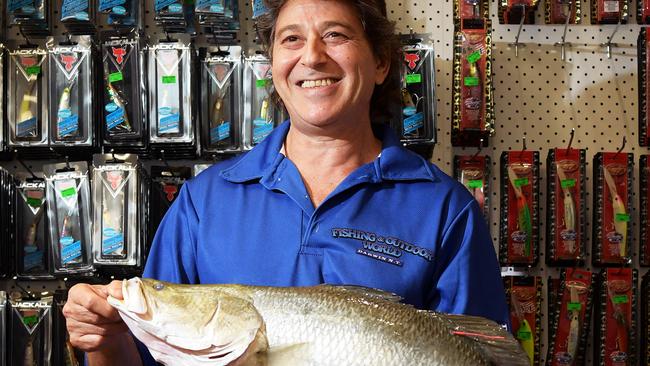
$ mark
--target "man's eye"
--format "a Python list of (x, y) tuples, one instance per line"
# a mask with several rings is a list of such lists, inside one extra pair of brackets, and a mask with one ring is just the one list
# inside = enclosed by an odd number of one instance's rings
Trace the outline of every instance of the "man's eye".
[(300, 39), (296, 36), (288, 36), (283, 39), (283, 43), (287, 43), (296, 42)]
[(336, 32), (330, 32), (325, 35), (325, 38), (334, 39), (345, 39), (347, 38), (344, 34)]

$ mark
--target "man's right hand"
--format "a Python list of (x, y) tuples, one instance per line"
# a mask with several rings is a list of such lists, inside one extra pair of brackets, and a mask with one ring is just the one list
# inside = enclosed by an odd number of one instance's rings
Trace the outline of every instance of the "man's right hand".
[(69, 289), (68, 299), (63, 309), (63, 313), (66, 318), (67, 327), (72, 345), (85, 352), (93, 352), (110, 346), (120, 338), (125, 337), (128, 328), (116, 310), (106, 301), (109, 294), (118, 299), (122, 299), (121, 281), (114, 281), (107, 285), (100, 285), (78, 284)]

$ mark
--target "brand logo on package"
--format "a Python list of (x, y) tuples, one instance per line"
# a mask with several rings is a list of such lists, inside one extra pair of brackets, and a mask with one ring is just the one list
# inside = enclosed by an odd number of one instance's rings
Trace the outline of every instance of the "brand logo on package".
[(78, 75), (78, 70), (80, 66), (85, 59), (86, 55), (86, 52), (77, 52), (66, 50), (59, 54), (59, 56), (54, 58), (60, 69), (68, 80), (71, 80)]
[(20, 57), (20, 64), (24, 67), (28, 67), (36, 65), (38, 62), (37, 58), (35, 57)]
[(429, 262), (433, 261), (434, 255), (433, 251), (413, 244), (392, 236), (387, 236), (367, 231), (349, 228), (334, 228), (331, 232), (333, 238), (350, 239), (356, 240), (362, 242), (362, 247), (358, 248), (356, 253), (362, 255), (391, 264), (399, 266), (403, 266), (403, 259), (401, 259), (405, 253), (420, 257)]
[(223, 89), (235, 69), (234, 65), (230, 63), (226, 62), (223, 62), (210, 65), (206, 65), (206, 69), (207, 69), (210, 76), (215, 82), (219, 88), (219, 89)]
[(126, 48), (122, 47), (111, 47), (112, 51), (112, 54), (116, 62), (120, 65), (122, 65), (124, 61), (127, 54)]
[(410, 70), (414, 70), (417, 66), (419, 61), (420, 61), (420, 57), (419, 53), (411, 53), (405, 52), (404, 55), (404, 62), (406, 63)]
[(62, 63), (63, 63), (65, 68), (67, 71), (71, 71), (73, 68), (74, 64), (77, 60), (77, 59), (76, 55), (70, 55), (62, 54), (60, 58)]

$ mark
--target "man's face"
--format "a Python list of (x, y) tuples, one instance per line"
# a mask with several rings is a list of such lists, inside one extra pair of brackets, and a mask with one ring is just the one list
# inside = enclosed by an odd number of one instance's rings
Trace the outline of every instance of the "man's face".
[(342, 0), (289, 0), (283, 7), (276, 22), (276, 28), (272, 51), (273, 64), (272, 69), (274, 85), (288, 110), (293, 123), (303, 123), (316, 127), (323, 127), (336, 122), (352, 123), (368, 117), (371, 98), (375, 85), (383, 83), (388, 71), (387, 64), (376, 59), (368, 42), (355, 8)]

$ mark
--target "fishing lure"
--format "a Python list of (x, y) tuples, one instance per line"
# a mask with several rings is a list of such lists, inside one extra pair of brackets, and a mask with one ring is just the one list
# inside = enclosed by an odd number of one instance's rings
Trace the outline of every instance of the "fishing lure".
[(36, 137), (36, 119), (32, 111), (31, 105), (38, 102), (38, 99), (35, 93), (37, 82), (35, 81), (30, 81), (28, 85), (27, 92), (23, 94), (20, 105), (19, 116), (16, 127), (16, 136), (21, 138)]
[[(563, 213), (565, 229), (567, 231), (575, 232), (576, 216), (575, 202), (570, 187), (561, 184), (561, 188), (563, 193)], [(556, 163), (556, 170), (560, 182), (564, 182), (568, 180), (565, 171), (560, 163)], [(564, 243), (567, 249), (570, 253), (575, 253), (576, 248), (575, 244), (575, 240), (563, 240)]]
[(615, 230), (622, 238), (619, 244), (619, 254), (622, 259), (626, 256), (627, 247), (627, 221), (617, 219), (617, 216), (627, 215), (625, 204), (622, 198), (618, 193), (615, 182), (611, 174), (607, 168), (603, 166), (603, 175), (607, 186), (609, 190), (612, 202), (613, 222)]
[(518, 230), (525, 233), (524, 248), (524, 256), (530, 256), (531, 252), (532, 228), (532, 223), (530, 211), (526, 197), (523, 192), (519, 183), (519, 179), (511, 164), (507, 168), (509, 181), (516, 196), (518, 215)]
[[(129, 120), (126, 108), (126, 103), (113, 86), (111, 82), (107, 82), (107, 92), (109, 96), (111, 103), (114, 104), (115, 108), (107, 117), (108, 130), (112, 130), (114, 129), (121, 130), (127, 132), (131, 132), (132, 128)], [(112, 121), (111, 116), (118, 111), (121, 112), (114, 116)]]

